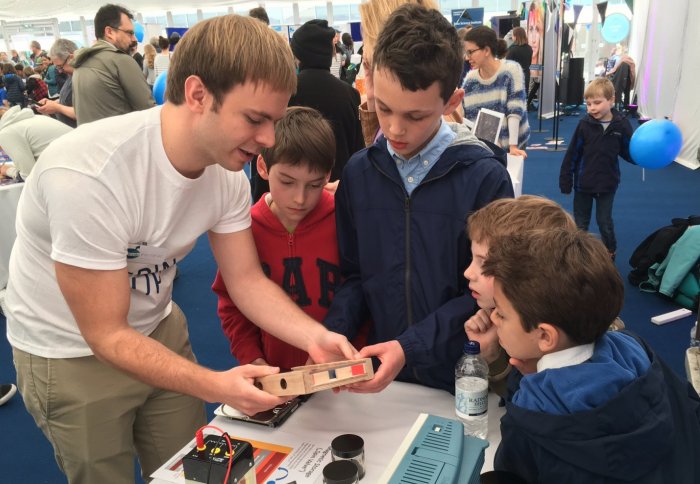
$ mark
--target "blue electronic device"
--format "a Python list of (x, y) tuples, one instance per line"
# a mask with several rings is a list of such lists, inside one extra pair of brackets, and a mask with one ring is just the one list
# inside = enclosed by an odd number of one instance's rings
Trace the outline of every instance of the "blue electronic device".
[(380, 479), (378, 484), (400, 484), (404, 483), (421, 484), (478, 484), (484, 460), (485, 450), (489, 443), (483, 439), (463, 435), (463, 424), (459, 421), (421, 413), (397, 451)]

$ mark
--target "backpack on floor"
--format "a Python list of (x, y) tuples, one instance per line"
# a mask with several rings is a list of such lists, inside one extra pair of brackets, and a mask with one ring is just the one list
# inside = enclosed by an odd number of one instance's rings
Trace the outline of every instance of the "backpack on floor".
[(628, 279), (630, 283), (636, 286), (647, 280), (649, 268), (656, 263), (661, 263), (667, 256), (670, 248), (683, 234), (689, 226), (700, 224), (700, 216), (696, 215), (685, 218), (673, 218), (671, 224), (655, 231), (644, 239), (637, 247), (630, 258), (629, 263), (632, 269), (628, 275)]

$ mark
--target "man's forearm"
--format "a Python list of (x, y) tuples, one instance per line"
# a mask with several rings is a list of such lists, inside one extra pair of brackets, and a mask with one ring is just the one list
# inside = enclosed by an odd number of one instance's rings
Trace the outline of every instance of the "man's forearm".
[(261, 268), (251, 231), (248, 229), (230, 233), (209, 232), (210, 243), (226, 287), (230, 297), (244, 315), (262, 329), (282, 340), (307, 352), (314, 361), (321, 362), (352, 357), (356, 352), (346, 339), (339, 335), (329, 332), (323, 325), (309, 317), (289, 298), (279, 286), (266, 277)]
[[(247, 318), (261, 328), (278, 338), (296, 347), (308, 352), (308, 346), (320, 332), (326, 330), (320, 323), (315, 321), (303, 312), (284, 292), (281, 288), (271, 281), (260, 272), (260, 275), (255, 277), (244, 284), (226, 285), (233, 289), (228, 291), (237, 306)], [(266, 297), (259, 297), (262, 293)]]
[(135, 378), (145, 383), (156, 387), (194, 396), (209, 402), (221, 401), (221, 397), (217, 394), (214, 376), (215, 372), (199, 365), (175, 353), (159, 342), (142, 334), (130, 327), (126, 327), (115, 332), (98, 343), (90, 345), (96, 357), (102, 361), (131, 375)]

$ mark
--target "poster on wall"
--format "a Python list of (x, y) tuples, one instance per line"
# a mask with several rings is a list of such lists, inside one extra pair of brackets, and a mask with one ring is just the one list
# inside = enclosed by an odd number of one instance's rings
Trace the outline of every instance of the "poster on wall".
[(541, 75), (543, 60), (543, 52), (542, 47), (544, 43), (544, 11), (542, 2), (533, 0), (529, 6), (527, 18), (527, 33), (528, 43), (532, 49), (531, 72), (531, 78), (535, 78), (539, 79)]
[(469, 26), (475, 27), (483, 25), (484, 14), (484, 10), (483, 6), (478, 8), (454, 9), (451, 10), (452, 23), (457, 29)]

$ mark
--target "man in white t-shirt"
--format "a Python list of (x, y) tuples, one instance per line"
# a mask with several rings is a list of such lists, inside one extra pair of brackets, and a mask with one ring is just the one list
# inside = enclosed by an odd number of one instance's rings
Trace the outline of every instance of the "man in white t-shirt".
[(282, 117), (297, 82), (291, 50), (277, 34), (255, 19), (226, 15), (198, 23), (182, 39), (168, 75), (168, 101), (164, 106), (97, 121), (79, 127), (47, 148), (27, 182), (18, 210), (17, 239), (11, 259), (7, 299), (8, 339), (12, 345), (20, 392), (28, 409), (53, 446), (59, 464), (71, 483), (126, 482), (133, 480), (133, 448), (137, 452), (146, 477), (188, 441), (205, 421), (203, 401), (224, 402), (250, 415), (282, 403), (285, 399), (257, 390), (251, 379), (278, 372), (277, 368), (247, 365), (219, 372), (198, 366), (190, 347), (185, 317), (170, 297), (177, 263), (190, 251), (199, 235), (208, 231), (211, 246), (229, 292), (246, 316), (274, 335), (308, 352), (316, 362), (353, 357), (356, 353), (346, 339), (309, 318), (262, 272), (250, 229), (250, 186), (241, 168), (259, 150), (274, 143), (274, 121)]

